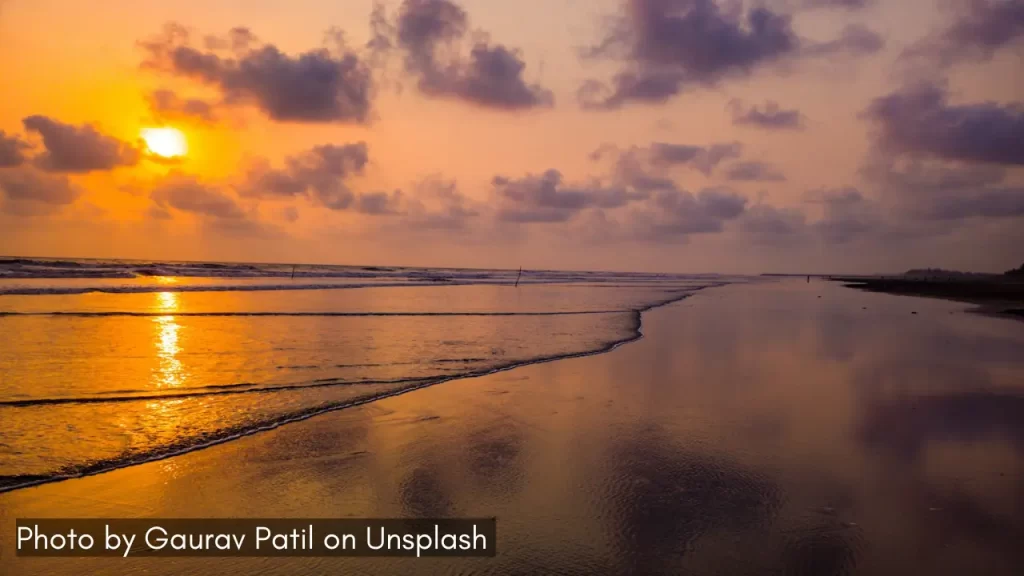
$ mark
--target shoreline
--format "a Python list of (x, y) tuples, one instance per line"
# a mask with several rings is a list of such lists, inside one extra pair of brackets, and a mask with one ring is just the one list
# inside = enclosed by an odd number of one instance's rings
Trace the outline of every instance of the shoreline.
[[(449, 377), (433, 378), (405, 388), (373, 395), (332, 406), (320, 406), (262, 425), (240, 430), (226, 430), (222, 436), (197, 444), (192, 444), (181, 447), (170, 446), (163, 451), (141, 457), (136, 460), (126, 459), (105, 460), (86, 465), (81, 469), (44, 476), (36, 475), (22, 475), (0, 476), (0, 495), (28, 488), (98, 475), (122, 469), (173, 458), (274, 430), (286, 425), (303, 421), (324, 414), (361, 406), (441, 384), (462, 380), (483, 377), (528, 366), (609, 353), (622, 346), (640, 340), (644, 337), (643, 328), (643, 313), (682, 301), (707, 288), (720, 288), (724, 283), (691, 289), (674, 297), (643, 307), (631, 310), (622, 310), (621, 313), (631, 313), (634, 317), (633, 333), (626, 338), (608, 343), (596, 349), (583, 352), (541, 357), (497, 367), (489, 370), (461, 374)], [(260, 391), (269, 393), (285, 388), (279, 387)], [(330, 386), (334, 384), (321, 384), (317, 386)]]

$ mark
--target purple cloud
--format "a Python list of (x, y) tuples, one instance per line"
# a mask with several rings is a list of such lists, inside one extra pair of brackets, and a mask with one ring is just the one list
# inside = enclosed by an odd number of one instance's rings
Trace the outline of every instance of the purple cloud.
[(707, 146), (684, 145), (656, 142), (651, 144), (650, 150), (652, 163), (665, 166), (686, 165), (693, 167), (705, 174), (710, 174), (722, 161), (733, 158), (738, 158), (741, 154), (742, 146), (739, 142), (718, 143)]
[(779, 208), (766, 204), (758, 204), (747, 209), (739, 222), (742, 232), (758, 244), (781, 244), (804, 236), (807, 231), (807, 219), (804, 213), (794, 208)]
[(821, 189), (809, 191), (806, 196), (808, 202), (822, 206), (823, 217), (811, 225), (812, 230), (828, 243), (835, 244), (844, 244), (872, 233), (879, 233), (885, 228), (886, 224), (880, 212), (880, 208), (876, 202), (868, 199), (856, 188), (847, 187), (835, 189)]
[(35, 115), (23, 118), (23, 125), (27, 131), (38, 134), (42, 138), (45, 151), (34, 159), (36, 165), (45, 170), (55, 172), (70, 172), (81, 173), (95, 171), (110, 170), (120, 166), (136, 165), (141, 157), (140, 149), (136, 146), (102, 133), (94, 126), (65, 124), (45, 116)]
[(734, 125), (743, 126), (751, 126), (771, 130), (798, 130), (803, 128), (804, 118), (801, 112), (796, 109), (784, 109), (777, 102), (769, 100), (764, 104), (763, 109), (759, 109), (756, 105), (746, 109), (741, 102), (734, 100), (729, 103), (729, 108), (732, 114), (732, 121)]
[(730, 190), (709, 188), (694, 194), (684, 190), (662, 190), (655, 193), (641, 210), (633, 213), (630, 220), (630, 227), (637, 238), (649, 241), (680, 241), (693, 234), (712, 233), (722, 232), (725, 222), (738, 218), (745, 211), (748, 199)]
[(623, 65), (608, 83), (592, 79), (583, 83), (577, 92), (577, 99), (585, 109), (614, 109), (630, 103), (662, 103), (688, 88), (714, 86), (727, 79), (751, 76), (758, 69), (786, 59), (842, 55), (862, 55), (878, 51), (884, 42), (877, 34), (859, 25), (849, 25), (837, 39), (825, 42), (812, 42), (801, 39), (793, 29), (791, 16), (760, 4), (744, 11), (739, 2), (724, 10), (715, 0), (626, 0), (625, 13), (607, 29), (599, 43), (585, 51), (586, 57), (612, 59)]
[(83, 191), (68, 181), (68, 177), (48, 174), (27, 166), (12, 168), (0, 170), (0, 190), (9, 201), (20, 202), (28, 202), (55, 206), (71, 204), (81, 195)]
[(564, 185), (562, 174), (557, 170), (551, 169), (540, 175), (529, 174), (522, 178), (512, 179), (497, 175), (492, 181), (493, 188), (502, 205), (498, 212), (499, 220), (515, 222), (565, 222), (586, 208), (616, 208), (624, 206), (639, 197), (623, 188), (607, 187), (598, 184), (584, 185)]
[(902, 57), (906, 59), (922, 59), (944, 67), (967, 61), (982, 61), (991, 59), (996, 52), (1006, 47), (1019, 46), (1024, 35), (1024, 3), (1020, 0), (960, 0), (954, 4), (956, 8), (952, 22), (948, 27), (906, 50)]
[(828, 41), (807, 43), (802, 50), (803, 55), (809, 57), (827, 57), (840, 55), (857, 56), (865, 56), (879, 52), (885, 45), (884, 39), (877, 33), (863, 25), (851, 24), (844, 27), (838, 38)]
[(786, 180), (785, 176), (775, 167), (766, 163), (754, 161), (747, 161), (745, 162), (737, 162), (730, 165), (725, 169), (725, 178), (731, 181), (764, 182), (777, 182)]
[(946, 161), (930, 159), (896, 162), (891, 157), (874, 161), (864, 171), (865, 177), (880, 189), (885, 191), (895, 214), (904, 219), (943, 222), (947, 225), (973, 218), (1000, 219), (1024, 216), (1024, 187), (1007, 182), (1007, 171), (1003, 166), (990, 164), (950, 164)]
[[(404, 0), (394, 26), (382, 24), (380, 13), (374, 12), (372, 46), (389, 48), (395, 44), (405, 51), (405, 69), (417, 76), (419, 90), (428, 96), (454, 98), (484, 107), (508, 110), (523, 110), (552, 106), (554, 101), (553, 93), (538, 84), (528, 83), (523, 77), (526, 66), (519, 51), (500, 44), (491, 44), (483, 40), (474, 42), (467, 61), (457, 54), (459, 43), (469, 31), (468, 16), (463, 8), (448, 0)], [(397, 36), (393, 43), (388, 35), (392, 29)]]
[(156, 118), (160, 121), (178, 121), (183, 120), (207, 123), (215, 121), (214, 105), (203, 100), (191, 98), (181, 98), (173, 90), (162, 89), (151, 92), (148, 98), (150, 108)]
[(403, 195), (397, 191), (390, 193), (383, 192), (357, 193), (350, 189), (350, 180), (362, 175), (369, 160), (367, 145), (363, 142), (341, 145), (328, 144), (318, 146), (285, 159), (284, 168), (273, 168), (264, 162), (250, 170), (240, 188), (242, 196), (265, 198), (282, 198), (307, 197), (323, 206), (336, 211), (350, 210), (373, 215), (394, 214), (400, 212)]
[(211, 186), (198, 180), (196, 177), (178, 172), (174, 172), (167, 176), (152, 189), (150, 196), (158, 208), (165, 210), (169, 207), (180, 211), (217, 219), (240, 220), (245, 218), (245, 213), (231, 197)]
[(851, 10), (860, 9), (868, 6), (874, 3), (874, 0), (802, 0), (802, 6), (808, 8), (839, 8)]
[(314, 123), (321, 122), (364, 123), (369, 121), (372, 104), (373, 84), (370, 67), (354, 52), (342, 49), (335, 54), (326, 49), (311, 50), (294, 56), (286, 54), (272, 44), (258, 45), (249, 31), (237, 32), (231, 45), (235, 53), (221, 55), (218, 44), (206, 42), (216, 48), (198, 49), (190, 45), (188, 31), (177, 25), (171, 24), (166, 27), (163, 37), (141, 44), (148, 54), (144, 67), (196, 80), (216, 88), (222, 93), (225, 105), (253, 104), (275, 121)]
[(672, 189), (676, 187), (670, 176), (672, 170), (680, 167), (694, 169), (709, 177), (722, 161), (741, 157), (742, 145), (738, 142), (717, 143), (705, 146), (657, 142), (653, 142), (647, 147), (632, 147), (621, 151), (613, 146), (603, 146), (590, 155), (592, 159), (597, 160), (608, 158), (613, 162), (613, 173), (616, 181), (639, 192)]
[(4, 131), (0, 130), (0, 168), (20, 166), (26, 159), (25, 152), (30, 149), (30, 145), (19, 137), (15, 135), (8, 136)]
[(613, 77), (610, 88), (594, 81), (586, 83), (577, 96), (585, 107), (615, 108), (631, 101), (662, 102), (680, 92), (686, 84), (712, 85), (728, 76), (746, 76), (758, 67), (797, 50), (799, 41), (791, 26), (790, 17), (763, 7), (756, 7), (741, 15), (723, 12), (713, 0), (627, 0), (625, 15), (606, 34), (600, 43), (589, 51), (590, 56), (609, 57), (624, 61), (626, 67)]
[(474, 202), (459, 191), (456, 181), (433, 176), (425, 179), (418, 183), (412, 196), (407, 201), (408, 211), (403, 221), (404, 225), (417, 229), (459, 231), (467, 229), (471, 221), (481, 216), (481, 211)]
[(949, 104), (946, 87), (932, 84), (921, 84), (892, 93), (874, 100), (863, 114), (877, 126), (880, 144), (893, 152), (929, 156), (949, 160), (1014, 165), (1024, 165), (1024, 108), (1019, 104), (1004, 105), (993, 102), (953, 105)]

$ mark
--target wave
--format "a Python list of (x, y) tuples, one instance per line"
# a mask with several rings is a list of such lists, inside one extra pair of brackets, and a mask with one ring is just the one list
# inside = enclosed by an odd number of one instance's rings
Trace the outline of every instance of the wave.
[[(0, 295), (22, 296), (41, 295), (72, 295), (94, 293), (119, 294), (176, 292), (236, 292), (265, 291), (314, 290), (338, 290), (368, 288), (452, 286), (514, 286), (513, 281), (498, 281), (494, 280), (480, 281), (449, 280), (442, 282), (419, 282), (413, 281), (365, 283), (299, 283), (277, 284), (203, 284), (181, 285), (150, 284), (79, 286), (43, 286), (39, 287), (16, 285), (5, 287), (0, 284)], [(634, 288), (647, 287), (688, 289), (691, 285), (683, 285), (675, 286), (663, 284), (653, 285), (629, 284), (589, 285), (585, 287)], [(535, 280), (520, 282), (519, 286), (559, 284), (564, 287), (574, 286), (560, 281)]]
[(357, 380), (325, 379), (295, 384), (263, 385), (247, 383), (197, 387), (188, 392), (157, 394), (146, 393), (96, 396), (39, 398), (11, 400), (0, 400), (0, 407), (21, 408), (51, 405), (78, 404), (101, 404), (159, 400), (170, 401), (200, 397), (248, 394), (262, 394), (286, 391), (342, 386), (400, 384), (424, 381), (431, 378), (406, 378), (389, 380)]
[(451, 317), (470, 316), (474, 317), (507, 316), (549, 316), (594, 315), (622, 313), (631, 310), (594, 310), (592, 311), (544, 311), (510, 312), (392, 312), (300, 312), (260, 311), (226, 312), (149, 312), (117, 311), (56, 311), (32, 312), (0, 311), (0, 317), (13, 316), (55, 316), (78, 317), (279, 317)]
[[(152, 261), (22, 258), (0, 258), (0, 279), (53, 279), (174, 277), (197, 278), (304, 278), (405, 279), (413, 281), (440, 282), (455, 280), (486, 280), (503, 279), (509, 281), (535, 279), (562, 282), (575, 282), (614, 277), (631, 279), (660, 281), (684, 276), (676, 274), (585, 271), (517, 270), (443, 268), (420, 268), (302, 264), (265, 264)], [(711, 278), (714, 274), (685, 275), (689, 278)]]
[[(51, 482), (97, 474), (125, 467), (168, 458), (213, 446), (254, 434), (274, 429), (286, 424), (307, 419), (322, 414), (371, 402), (458, 379), (477, 377), (509, 370), (519, 367), (564, 359), (589, 356), (609, 352), (625, 344), (639, 340), (643, 337), (643, 313), (652, 309), (685, 299), (693, 293), (687, 292), (647, 306), (628, 311), (632, 316), (632, 325), (627, 336), (602, 344), (589, 351), (544, 356), (493, 366), (483, 370), (472, 370), (457, 374), (414, 380), (397, 381), (399, 388), (350, 400), (323, 404), (280, 415), (263, 422), (247, 424), (211, 432), (197, 437), (185, 438), (149, 451), (67, 466), (48, 474), (33, 474), (0, 476), (0, 493)], [(256, 388), (240, 390), (204, 390), (200, 394), (272, 393), (290, 389), (343, 385), (340, 381), (315, 381), (299, 385)], [(55, 402), (87, 401), (126, 402), (131, 401), (176, 399), (185, 395), (181, 394), (171, 397), (160, 395), (152, 399), (135, 396), (80, 399), (48, 399)], [(25, 400), (19, 406), (32, 406), (27, 402), (36, 402), (37, 406), (40, 400)], [(13, 409), (15, 404), (4, 404)], [(344, 385), (353, 385), (348, 381)]]
[[(414, 287), (433, 286), (439, 283), (395, 282), (386, 283), (300, 283), (278, 284), (204, 284), (182, 285), (158, 285), (154, 284), (140, 285), (76, 286), (56, 286), (34, 287), (22, 286), (0, 287), (0, 295), (68, 295), (94, 293), (123, 294), (138, 293), (187, 292), (267, 291), (304, 290), (334, 290), (379, 287)], [(443, 285), (470, 285), (475, 283), (467, 282), (448, 282)]]

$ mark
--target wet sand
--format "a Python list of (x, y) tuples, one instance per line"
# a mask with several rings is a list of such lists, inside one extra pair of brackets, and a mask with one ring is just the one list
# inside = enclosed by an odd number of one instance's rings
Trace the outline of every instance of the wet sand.
[[(645, 338), (602, 355), (563, 360), (445, 384), (337, 412), (190, 454), (94, 476), (0, 494), (0, 560), (4, 574), (321, 574), (478, 573), (501, 574), (1021, 574), (1024, 567), (1024, 389), (1024, 330), (1019, 322), (967, 313), (970, 305), (850, 290), (834, 283), (802, 280), (721, 287), (643, 314)], [(497, 516), (498, 556), (492, 559), (14, 559), (14, 518), (49, 517), (294, 517)]]

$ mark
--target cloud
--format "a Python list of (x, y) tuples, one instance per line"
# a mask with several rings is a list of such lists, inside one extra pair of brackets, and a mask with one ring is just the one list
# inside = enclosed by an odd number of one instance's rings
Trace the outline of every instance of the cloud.
[(584, 52), (585, 57), (611, 59), (621, 62), (622, 68), (612, 78), (610, 84), (593, 79), (585, 81), (577, 92), (577, 100), (586, 109), (614, 109), (629, 103), (662, 103), (688, 88), (714, 86), (727, 79), (746, 77), (763, 67), (788, 59), (842, 55), (862, 55), (877, 52), (884, 42), (877, 34), (860, 25), (848, 25), (837, 39), (825, 42), (813, 42), (802, 39), (792, 30), (792, 16), (762, 5), (756, 5), (744, 11), (741, 3), (734, 3), (724, 10), (715, 0), (627, 0), (624, 14), (607, 29), (601, 41)]
[(866, 178), (886, 194), (894, 213), (905, 219), (951, 223), (976, 218), (1000, 219), (1024, 216), (1024, 187), (1006, 183), (1007, 172), (1002, 166), (987, 164), (950, 165), (945, 161), (924, 160), (899, 161), (886, 157), (873, 160), (863, 171)]
[(801, 211), (791, 207), (779, 208), (766, 204), (759, 204), (749, 207), (739, 221), (742, 232), (754, 242), (758, 244), (781, 244), (805, 237), (807, 230), (807, 219), (805, 214)]
[(368, 148), (364, 141), (342, 145), (328, 144), (318, 146), (285, 159), (284, 168), (274, 168), (264, 161), (250, 169), (240, 187), (240, 194), (244, 196), (274, 199), (300, 197), (306, 197), (331, 210), (350, 210), (373, 215), (395, 214), (400, 212), (404, 196), (398, 191), (390, 193), (383, 192), (357, 193), (350, 189), (350, 180), (362, 175), (369, 161)]
[(417, 184), (414, 197), (408, 200), (408, 211), (402, 224), (416, 229), (457, 231), (467, 229), (470, 222), (481, 215), (481, 209), (458, 190), (456, 181), (433, 176), (426, 178)]
[[(909, 226), (890, 217), (880, 201), (864, 196), (859, 189), (851, 187), (811, 190), (804, 194), (804, 206), (776, 206), (760, 203), (748, 208), (739, 220), (739, 230), (745, 238), (758, 245), (781, 246), (785, 245), (800, 246), (816, 243), (823, 243), (827, 245), (841, 245), (867, 241), (872, 242), (904, 241), (912, 237), (935, 231), (918, 227)], [(806, 208), (811, 208), (812, 214)]]
[(285, 122), (323, 122), (366, 123), (370, 118), (373, 90), (372, 70), (356, 53), (341, 47), (333, 53), (327, 49), (315, 49), (293, 56), (284, 53), (272, 44), (260, 44), (247, 29), (234, 29), (229, 44), (234, 52), (224, 55), (221, 43), (206, 41), (206, 49), (191, 47), (189, 32), (177, 24), (169, 24), (160, 38), (141, 43), (148, 55), (143, 67), (195, 80), (217, 88), (222, 93), (224, 105), (253, 104), (273, 120)]
[(981, 189), (999, 185), (1005, 181), (1008, 172), (1004, 166), (989, 164), (977, 164), (949, 163), (944, 161), (927, 158), (913, 158), (895, 157), (889, 154), (877, 153), (869, 157), (861, 169), (862, 176), (877, 186), (890, 189), (908, 190), (921, 195), (940, 193), (956, 193), (972, 189)]
[(255, 207), (248, 211), (243, 209), (235, 198), (224, 189), (215, 184), (203, 181), (193, 175), (173, 171), (162, 178), (151, 188), (150, 197), (152, 203), (146, 213), (149, 218), (156, 220), (172, 220), (177, 212), (189, 214), (196, 217), (203, 228), (213, 233), (247, 237), (269, 237), (278, 235), (280, 230), (261, 220)]
[(739, 100), (732, 100), (728, 106), (731, 112), (733, 124), (739, 126), (751, 126), (771, 130), (798, 130), (804, 128), (804, 115), (797, 109), (784, 109), (777, 102), (769, 100), (764, 105), (763, 109), (759, 109), (756, 105), (746, 109)]
[(724, 160), (740, 156), (740, 143), (723, 143), (701, 146), (654, 142), (648, 147), (632, 147), (622, 150), (610, 145), (603, 146), (590, 155), (596, 161), (611, 160), (611, 173), (602, 179), (593, 178), (583, 183), (566, 183), (561, 172), (553, 169), (540, 174), (528, 174), (521, 178), (495, 177), (492, 183), (496, 199), (495, 218), (501, 222), (536, 223), (566, 223), (565, 232), (570, 235), (605, 241), (611, 239), (656, 243), (685, 241), (690, 235), (722, 232), (726, 223), (740, 217), (746, 209), (749, 199), (728, 188), (706, 187), (695, 193), (681, 188), (672, 177), (672, 169), (683, 167), (709, 173)]
[(748, 181), (771, 182), (786, 181), (785, 177), (778, 169), (771, 165), (766, 163), (754, 161), (748, 161), (746, 162), (737, 162), (730, 165), (726, 168), (725, 173), (726, 178), (731, 181)]
[(751, 8), (745, 15), (723, 12), (714, 0), (627, 0), (625, 16), (612, 26), (600, 43), (589, 50), (589, 56), (616, 58), (625, 62), (625, 68), (614, 76), (610, 89), (595, 81), (588, 82), (578, 94), (585, 107), (615, 108), (631, 101), (662, 102), (680, 92), (686, 84), (712, 85), (728, 76), (746, 76), (759, 66), (769, 63), (797, 49), (799, 42), (791, 26), (790, 17), (763, 7)]
[(300, 216), (299, 212), (297, 208), (293, 206), (288, 206), (280, 210), (279, 214), (282, 219), (288, 222), (294, 222), (298, 220)]
[(148, 101), (150, 108), (157, 120), (162, 122), (171, 121), (196, 121), (204, 123), (209, 123), (215, 121), (214, 105), (201, 99), (187, 98), (181, 98), (173, 90), (161, 89), (152, 92), (148, 97)]
[(403, 195), (400, 190), (396, 190), (389, 193), (381, 191), (360, 194), (356, 199), (355, 206), (356, 211), (366, 214), (377, 215), (398, 214), (403, 200)]
[(886, 224), (877, 203), (868, 199), (857, 188), (848, 187), (832, 189), (820, 189), (809, 191), (806, 196), (808, 202), (820, 205), (823, 210), (823, 218), (811, 224), (811, 229), (825, 241), (832, 244), (843, 244), (882, 230)]
[[(407, 71), (417, 76), (419, 90), (428, 96), (454, 98), (484, 107), (507, 110), (523, 110), (553, 106), (554, 100), (552, 92), (538, 84), (528, 83), (523, 77), (526, 66), (519, 51), (483, 40), (474, 41), (467, 60), (460, 53), (460, 44), (469, 32), (468, 16), (464, 9), (449, 0), (405, 0), (399, 11), (396, 23), (390, 26), (383, 23), (381, 13), (376, 9), (372, 21), (374, 32), (371, 47), (388, 48), (397, 45), (405, 52), (404, 64)], [(397, 37), (393, 42), (388, 35), (393, 32)]]
[(726, 221), (736, 219), (745, 211), (748, 199), (728, 189), (706, 188), (695, 194), (679, 189), (657, 191), (645, 204), (644, 208), (630, 214), (629, 227), (636, 238), (649, 241), (681, 240), (692, 234), (713, 233), (721, 232)]
[(924, 217), (937, 220), (957, 220), (967, 218), (1011, 218), (1024, 216), (1024, 187), (998, 188), (981, 190), (968, 196), (946, 195), (937, 197), (920, 213)]
[(30, 145), (16, 135), (12, 135), (8, 136), (4, 131), (0, 130), (0, 168), (12, 167), (21, 165), (26, 160), (25, 151), (30, 150)]
[(350, 190), (347, 182), (350, 178), (362, 174), (368, 161), (368, 149), (364, 141), (352, 144), (338, 145), (331, 144), (316, 146), (309, 150), (286, 158), (284, 169), (272, 168), (265, 164), (250, 170), (241, 189), (242, 195), (265, 198), (307, 196), (324, 206), (336, 210), (349, 209), (356, 195)]
[(847, 206), (859, 204), (865, 200), (864, 196), (858, 189), (850, 187), (842, 188), (821, 188), (808, 191), (805, 195), (805, 202), (824, 205), (829, 207), (840, 206)]
[(430, 70), (434, 65), (434, 49), (438, 44), (452, 42), (462, 38), (468, 31), (468, 16), (465, 10), (456, 4), (445, 0), (406, 0), (401, 6), (396, 25), (398, 43), (409, 51), (407, 55), (407, 66), (414, 70)]
[(723, 160), (740, 157), (742, 146), (739, 142), (718, 143), (707, 146), (694, 146), (654, 142), (650, 147), (653, 163), (665, 165), (690, 165), (708, 175)]
[(224, 220), (242, 220), (247, 217), (236, 201), (225, 193), (206, 183), (200, 181), (194, 176), (178, 172), (172, 172), (165, 177), (152, 189), (150, 196), (158, 208), (165, 210), (169, 208), (205, 217)]
[(173, 216), (167, 208), (155, 204), (151, 204), (145, 213), (148, 218), (155, 220), (169, 220), (173, 219)]
[(874, 0), (802, 0), (802, 6), (808, 8), (840, 8), (852, 10), (864, 8), (874, 3)]
[(843, 28), (838, 38), (828, 41), (807, 43), (802, 50), (802, 54), (807, 57), (827, 57), (843, 55), (852, 56), (865, 56), (879, 52), (885, 45), (885, 41), (879, 34), (860, 24), (849, 24)]
[(20, 203), (32, 203), (56, 206), (71, 204), (81, 195), (82, 190), (73, 184), (64, 176), (48, 174), (27, 166), (0, 169), (0, 189), (8, 201)]
[(1024, 165), (1024, 109), (1020, 104), (1004, 105), (993, 102), (985, 102), (961, 105), (949, 105), (946, 87), (932, 84), (920, 84), (874, 99), (863, 115), (876, 124), (880, 144), (892, 152), (930, 156), (943, 159), (1011, 165)]
[(65, 124), (45, 116), (35, 115), (22, 119), (25, 129), (42, 137), (45, 152), (35, 157), (35, 164), (46, 171), (80, 173), (93, 171), (110, 170), (120, 166), (136, 165), (142, 155), (138, 147), (113, 137), (102, 134), (96, 127), (89, 125), (76, 125)]
[(259, 40), (251, 30), (245, 27), (235, 27), (230, 30), (225, 37), (220, 37), (213, 35), (209, 35), (204, 38), (204, 46), (209, 50), (229, 50), (237, 54), (243, 54), (255, 46), (259, 44)]
[(946, 67), (966, 61), (983, 61), (991, 59), (996, 52), (1006, 47), (1020, 46), (1024, 31), (1024, 3), (1019, 0), (960, 0), (954, 3), (955, 9), (952, 23), (946, 28), (907, 49), (902, 56), (903, 59), (920, 60), (942, 67)]
[(497, 214), (499, 220), (511, 222), (565, 222), (586, 208), (616, 208), (624, 206), (639, 197), (624, 188), (602, 186), (598, 184), (584, 185), (567, 185), (563, 183), (563, 176), (558, 170), (550, 169), (540, 175), (529, 174), (522, 178), (512, 179), (502, 176), (496, 176), (492, 181), (493, 189), (502, 205)]
[(757, 205), (747, 209), (740, 221), (740, 228), (749, 239), (760, 244), (804, 243), (815, 240), (831, 245), (872, 242), (880, 246), (897, 246), (950, 234), (959, 229), (994, 221), (1014, 222), (1024, 217), (1024, 186), (1006, 184), (1007, 170), (997, 165), (951, 164), (947, 161), (931, 159), (900, 159), (880, 151), (872, 156), (862, 170), (865, 185), (875, 193), (870, 197), (856, 187), (825, 188), (808, 191), (804, 196), (804, 208)]
[(616, 181), (639, 191), (651, 191), (661, 189), (672, 189), (676, 187), (670, 176), (672, 169), (679, 167), (692, 168), (709, 177), (720, 163), (729, 159), (740, 158), (743, 146), (738, 142), (715, 143), (705, 146), (657, 142), (653, 142), (647, 147), (633, 147), (623, 150), (610, 146), (603, 146), (590, 155), (595, 161), (610, 157), (614, 163), (613, 171)]
[(394, 46), (394, 37), (396, 33), (396, 28), (394, 23), (389, 19), (384, 5), (378, 2), (374, 2), (371, 10), (370, 21), (370, 38), (367, 42), (366, 46), (371, 55), (371, 59), (378, 60), (381, 56), (385, 56)]

